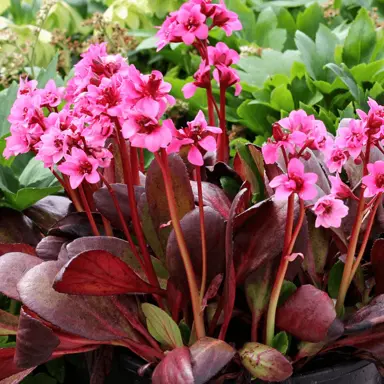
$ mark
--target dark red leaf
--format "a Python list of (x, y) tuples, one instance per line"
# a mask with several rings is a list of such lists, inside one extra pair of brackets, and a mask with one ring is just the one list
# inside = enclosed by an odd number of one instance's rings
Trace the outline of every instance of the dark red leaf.
[(371, 252), (371, 261), (375, 278), (376, 283), (375, 290), (376, 294), (379, 295), (384, 293), (384, 239), (379, 239), (375, 242)]
[(18, 328), (19, 318), (16, 316), (8, 312), (4, 311), (0, 309), (0, 336), (3, 335), (16, 334), (17, 328)]
[(34, 256), (29, 255), (24, 253), (16, 252), (8, 253), (0, 257), (0, 292), (9, 297), (16, 300), (20, 300), (19, 294), (17, 290), (17, 285), (19, 281), (26, 272), (36, 266), (42, 263), (42, 260)]
[(105, 341), (115, 340), (126, 338), (139, 342), (143, 342), (143, 340), (131, 326), (122, 313), (118, 311), (111, 297), (81, 296), (75, 296), (63, 294), (53, 290), (52, 283), (63, 264), (53, 261), (47, 261), (37, 266), (26, 273), (20, 281), (18, 285), (18, 289), (22, 302), (31, 310), (43, 319), (60, 328), (64, 331), (90, 340)]
[(27, 254), (35, 256), (36, 255), (35, 248), (27, 244), (10, 244), (0, 243), (0, 256), (5, 255), (3, 254), (14, 252), (18, 252)]
[(57, 260), (63, 245), (67, 240), (66, 238), (54, 236), (47, 236), (40, 241), (36, 248), (36, 252), (39, 258), (45, 261), (52, 260)]
[(71, 213), (75, 212), (75, 209), (70, 199), (66, 197), (60, 196), (49, 196), (42, 199), (24, 211), (24, 214), (30, 218), (42, 231), (46, 233), (56, 222), (62, 219)]
[(15, 363), (20, 368), (30, 368), (44, 363), (50, 359), (54, 350), (59, 346), (60, 342), (59, 338), (54, 333), (51, 329), (44, 325), (38, 320), (28, 315), (25, 311), (21, 310), (19, 326), (17, 334), (17, 341), (15, 357)]
[(92, 361), (88, 364), (90, 367), (89, 371), (90, 373), (90, 384), (104, 384), (106, 377), (110, 372), (112, 367), (113, 353), (114, 350), (112, 346), (101, 346), (100, 348), (92, 353)]
[[(225, 220), (227, 220), (229, 216), (230, 206), (231, 208), (231, 203), (228, 198), (225, 194), (223, 190), (214, 184), (205, 182), (202, 182), (203, 204), (212, 208), (222, 215)], [(198, 196), (197, 182), (191, 180), (191, 184), (194, 195), (195, 202), (197, 205), (199, 201)]]
[(204, 309), (207, 305), (208, 300), (210, 300), (214, 298), (217, 294), (220, 287), (222, 283), (224, 275), (223, 274), (219, 274), (212, 280), (205, 294), (201, 305)]
[(292, 334), (294, 336), (304, 341), (309, 341), (314, 343), (323, 341), (328, 337), (335, 337), (342, 334), (343, 330), (341, 323), (336, 317), (336, 313), (333, 302), (326, 292), (320, 290), (311, 285), (303, 285), (296, 290), (281, 307), (278, 308), (276, 315), (276, 323), (277, 327)]
[(34, 223), (27, 217), (23, 213), (7, 208), (0, 208), (0, 243), (19, 243), (28, 244), (32, 246), (36, 246), (39, 241), (41, 240), (42, 236), (40, 232)]
[[(32, 372), (35, 367), (26, 370), (18, 368), (14, 362), (15, 348), (0, 348), (0, 384), (11, 384), (20, 382), (16, 379), (22, 379), (31, 372)], [(25, 374), (23, 377), (23, 373)]]
[(191, 355), (190, 351), (186, 346), (177, 348), (168, 353), (158, 366), (155, 369), (152, 378), (152, 384), (193, 384), (195, 383), (193, 374), (192, 370)]
[(144, 281), (123, 261), (119, 258), (106, 251), (98, 250), (94, 250), (81, 253), (70, 260), (61, 270), (56, 277), (53, 285), (54, 289), (58, 292), (70, 294), (87, 295), (104, 296), (131, 293), (159, 293), (163, 292), (158, 288), (150, 285)]
[[(225, 222), (221, 215), (209, 207), (204, 207), (204, 215), (206, 235), (206, 243), (208, 259), (207, 266), (207, 284), (210, 284), (211, 280), (219, 274), (224, 272), (225, 268)], [(198, 283), (201, 282), (202, 268), (202, 255), (201, 240), (200, 217), (199, 210), (195, 209), (184, 216), (180, 223), (184, 235)], [(174, 231), (172, 231), (167, 244), (167, 254), (166, 265), (171, 277), (174, 277), (180, 287), (184, 287), (184, 292), (189, 292), (186, 275), (179, 248)]]
[(207, 337), (197, 340), (190, 348), (190, 351), (192, 359), (192, 368), (195, 384), (202, 384), (208, 382), (213, 377), (230, 362), (236, 353), (236, 350), (223, 341)]

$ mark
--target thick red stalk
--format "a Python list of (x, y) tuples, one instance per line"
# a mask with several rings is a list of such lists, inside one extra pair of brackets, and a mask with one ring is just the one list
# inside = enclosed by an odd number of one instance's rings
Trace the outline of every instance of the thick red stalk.
[(161, 169), (163, 176), (167, 199), (172, 223), (183, 262), (187, 277), (190, 293), (194, 318), (194, 322), (196, 333), (198, 339), (205, 337), (205, 329), (203, 317), (203, 313), (201, 309), (199, 294), (195, 274), (186, 243), (184, 237), (178, 216), (176, 203), (171, 176), (168, 161), (168, 156), (164, 149), (161, 149), (161, 154), (155, 152), (155, 157)]
[(139, 162), (137, 148), (130, 146), (129, 149), (130, 149), (131, 167), (132, 177), (134, 186), (135, 185), (140, 185), (139, 168)]
[(145, 172), (145, 163), (144, 150), (145, 149), (141, 148), (140, 147), (139, 158), (140, 171), (143, 173)]
[(73, 190), (70, 186), (68, 179), (66, 175), (63, 175), (63, 179), (58, 175), (56, 171), (52, 169), (53, 174), (57, 179), (63, 187), (72, 201), (77, 211), (80, 212), (84, 211), (84, 210), (77, 194), (76, 190)]
[(196, 179), (198, 191), (199, 209), (200, 227), (202, 246), (202, 273), (200, 293), (200, 300), (202, 303), (205, 293), (206, 289), (207, 273), (207, 257), (206, 240), (205, 227), (204, 212), (203, 195), (202, 190), (201, 171), (199, 166), (196, 166), (195, 169), (196, 175)]
[(102, 219), (106, 235), (110, 237), (112, 237), (114, 236), (112, 227), (109, 221), (102, 215)]
[(131, 163), (126, 144), (121, 132), (121, 127), (118, 119), (115, 120), (116, 128), (116, 134), (118, 139), (118, 143), (121, 155), (123, 168), (124, 180), (127, 186), (127, 190), (133, 226), (146, 267), (145, 270), (150, 283), (155, 286), (159, 287), (159, 283), (148, 251), (143, 231), (141, 225), (136, 202), (134, 190), (134, 185), (131, 170)]
[(220, 87), (220, 114), (219, 118), (220, 122), (220, 127), (223, 132), (219, 135), (218, 150), (218, 160), (228, 164), (229, 158), (229, 140), (226, 128), (226, 87), (222, 85)]
[(78, 188), (82, 202), (83, 205), (89, 221), (90, 225), (95, 236), (100, 236), (99, 230), (98, 229), (91, 211), (82, 185), (80, 184)]
[(212, 88), (210, 84), (209, 86), (206, 90), (207, 96), (208, 114), (208, 121), (210, 126), (215, 126), (215, 119), (214, 108), (213, 99)]

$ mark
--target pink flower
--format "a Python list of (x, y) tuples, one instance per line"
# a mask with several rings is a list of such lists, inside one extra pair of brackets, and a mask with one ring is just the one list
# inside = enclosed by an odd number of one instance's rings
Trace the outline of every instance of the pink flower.
[(173, 31), (173, 35), (180, 37), (187, 46), (193, 44), (196, 38), (203, 40), (208, 39), (208, 27), (205, 23), (206, 17), (201, 11), (200, 5), (191, 3), (185, 3), (180, 9), (177, 13), (176, 20), (178, 24)]
[(209, 126), (202, 111), (199, 111), (193, 122), (188, 122), (186, 128), (177, 130), (174, 125), (173, 121), (171, 119), (164, 121), (163, 125), (166, 125), (173, 134), (173, 139), (167, 149), (168, 153), (178, 152), (182, 146), (189, 146), (188, 159), (190, 163), (201, 167), (204, 163), (201, 150), (214, 152), (216, 149), (216, 140), (215, 135), (222, 133), (221, 128)]
[(218, 83), (220, 87), (229, 88), (230, 86), (235, 85), (235, 96), (238, 96), (241, 92), (242, 88), (240, 84), (240, 79), (235, 69), (222, 65), (217, 65), (215, 71), (214, 69), (213, 76), (214, 78)]
[(353, 194), (351, 190), (340, 178), (339, 174), (337, 173), (336, 172), (336, 176), (329, 176), (329, 180), (331, 181), (332, 188), (331, 186), (331, 194), (336, 197), (342, 199), (351, 197)]
[(304, 110), (294, 111), (290, 112), (289, 116), (278, 121), (278, 124), (284, 128), (292, 132), (296, 131), (300, 131), (307, 134), (313, 130), (315, 119), (313, 115), (308, 116)]
[(17, 98), (12, 107), (9, 115), (8, 120), (11, 124), (17, 124), (24, 123), (29, 124), (42, 123), (44, 115), (40, 107), (41, 103), (41, 98), (38, 94), (33, 96), (26, 95)]
[(297, 193), (302, 200), (311, 200), (317, 195), (317, 191), (315, 187), (318, 177), (315, 173), (304, 173), (304, 166), (299, 159), (293, 158), (288, 162), (288, 174), (276, 176), (269, 184), (271, 188), (276, 188), (275, 197), (278, 200), (284, 200), (293, 193)]
[(214, 13), (212, 17), (213, 20), (212, 25), (222, 28), (225, 32), (227, 36), (232, 36), (233, 31), (237, 31), (242, 30), (242, 25), (236, 13), (228, 10), (225, 5), (224, 0), (220, 0), (220, 4), (214, 4)]
[(177, 17), (176, 14), (167, 17), (160, 28), (158, 26), (159, 30), (156, 35), (158, 39), (157, 44), (156, 42), (157, 48), (157, 52), (164, 48), (168, 43), (173, 42), (180, 42), (182, 41), (180, 36), (175, 36), (174, 32), (178, 24), (176, 20)]
[(186, 84), (182, 89), (185, 98), (188, 99), (192, 97), (195, 93), (197, 88), (208, 88), (211, 83), (210, 74), (210, 66), (206, 64), (204, 60), (200, 63), (200, 65), (198, 70), (194, 75), (194, 82)]
[(129, 106), (133, 106), (140, 102), (143, 107), (148, 109), (160, 107), (161, 114), (165, 111), (168, 105), (175, 105), (175, 98), (169, 94), (172, 87), (170, 83), (164, 82), (162, 72), (155, 70), (149, 75), (144, 75), (139, 72), (133, 64), (129, 68), (129, 75), (127, 80), (123, 83), (122, 90), (124, 100)]
[(158, 118), (159, 109), (144, 109), (137, 105), (136, 108), (129, 111), (127, 115), (128, 119), (124, 123), (122, 127), (122, 132), (124, 137), (130, 140), (133, 147), (147, 148), (150, 152), (155, 152), (162, 148), (166, 148), (172, 139), (172, 135), (167, 125), (161, 125)]
[(51, 79), (47, 83), (44, 89), (38, 91), (41, 97), (41, 106), (44, 107), (51, 107), (53, 108), (59, 106), (61, 102), (64, 95), (64, 87), (56, 87), (55, 81)]
[(8, 159), (12, 156), (28, 152), (35, 149), (35, 145), (38, 143), (43, 132), (41, 128), (38, 124), (33, 124), (28, 126), (26, 125), (21, 125), (11, 126), (11, 136), (6, 138), (6, 147), (3, 152), (3, 156)]
[(72, 150), (71, 155), (65, 155), (65, 162), (58, 166), (59, 171), (66, 175), (68, 175), (70, 179), (70, 184), (72, 189), (76, 189), (80, 185), (84, 179), (88, 182), (92, 184), (96, 183), (101, 179), (97, 171), (99, 164), (98, 160), (94, 158), (89, 156), (82, 150), (74, 147)]
[(347, 127), (340, 127), (337, 132), (337, 136), (335, 142), (338, 147), (348, 151), (352, 158), (355, 159), (360, 156), (362, 149), (367, 142), (367, 137), (365, 133), (365, 124), (360, 120), (351, 119)]
[(328, 168), (331, 173), (337, 172), (341, 172), (342, 168), (347, 161), (348, 157), (347, 153), (343, 150), (337, 147), (334, 147), (334, 148), (325, 153), (326, 160), (326, 164)]
[(365, 176), (362, 178), (362, 183), (367, 187), (364, 193), (364, 197), (371, 197), (384, 192), (384, 161), (376, 161), (375, 163), (371, 163), (367, 165), (368, 170), (370, 174)]
[(337, 199), (331, 195), (327, 195), (329, 196), (324, 196), (319, 199), (314, 206), (313, 210), (317, 217), (315, 223), (315, 227), (319, 227), (321, 226), (327, 228), (332, 227), (336, 228), (340, 227), (342, 218), (346, 217), (348, 213), (349, 209), (342, 201)]
[(35, 92), (36, 91), (38, 82), (36, 80), (32, 80), (28, 81), (28, 79), (23, 80), (23, 79), (24, 78), (20, 77), (18, 93), (17, 95), (18, 97), (27, 95), (32, 96)]
[(366, 124), (367, 129), (374, 131), (371, 133), (376, 133), (384, 123), (384, 107), (380, 105), (374, 100), (370, 98), (369, 97), (368, 104), (370, 108), (370, 109), (367, 115), (363, 110), (356, 110), (359, 116)]
[(208, 46), (208, 53), (209, 61), (210, 65), (215, 65), (213, 66), (219, 65), (230, 66), (237, 63), (240, 59), (239, 54), (234, 50), (229, 48), (225, 43), (219, 42), (216, 47)]

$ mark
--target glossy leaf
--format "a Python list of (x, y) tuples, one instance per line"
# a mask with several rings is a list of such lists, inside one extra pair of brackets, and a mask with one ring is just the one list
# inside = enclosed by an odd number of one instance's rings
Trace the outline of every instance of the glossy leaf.
[(70, 260), (61, 270), (56, 277), (53, 286), (57, 292), (71, 294), (104, 296), (131, 293), (161, 293), (160, 289), (152, 286), (144, 281), (123, 261), (119, 258), (106, 251), (98, 250), (92, 250), (81, 253)]
[(18, 252), (8, 253), (0, 257), (0, 292), (9, 297), (16, 300), (20, 300), (19, 294), (17, 290), (17, 285), (19, 281), (23, 276), (27, 272), (31, 269), (38, 265), (42, 263), (42, 260), (34, 256)]
[(288, 336), (286, 332), (280, 332), (274, 336), (272, 343), (272, 347), (279, 351), (280, 352), (284, 355), (287, 353), (289, 345), (289, 340)]
[(178, 347), (182, 347), (183, 343), (181, 334), (180, 330), (178, 326), (170, 316), (164, 311), (158, 307), (154, 305), (148, 303), (144, 303), (141, 307), (144, 314), (146, 318), (146, 322), (148, 330), (153, 337), (161, 344), (168, 349), (174, 349)]
[(337, 299), (340, 286), (343, 274), (344, 268), (344, 263), (341, 261), (337, 261), (333, 266), (329, 274), (328, 279), (328, 292), (331, 298), (336, 299)]
[(205, 337), (197, 341), (190, 347), (190, 351), (192, 360), (192, 367), (195, 384), (202, 384), (208, 382), (213, 377), (232, 360), (236, 352), (230, 345), (221, 340)]
[(16, 333), (18, 327), (19, 319), (18, 317), (8, 312), (4, 311), (0, 309), (0, 336), (11, 335)]
[(167, 353), (165, 357), (161, 362), (155, 369), (152, 376), (152, 383), (155, 384), (195, 384), (192, 368), (191, 356), (189, 348), (185, 347), (180, 347)]
[(311, 285), (303, 285), (297, 289), (293, 295), (281, 306), (277, 309), (276, 318), (276, 323), (277, 327), (289, 333), (303, 341), (318, 342), (325, 340), (331, 333), (333, 337), (337, 332), (340, 336), (343, 331), (343, 327), (340, 321), (336, 318), (336, 314), (333, 301), (327, 294)]
[(246, 343), (243, 348), (239, 352), (243, 366), (250, 372), (253, 377), (270, 382), (280, 381), (284, 381), (292, 375), (293, 369), (291, 364), (280, 352), (273, 348), (259, 343), (252, 342), (250, 343)]
[(40, 241), (36, 248), (36, 252), (38, 257), (45, 261), (52, 260), (57, 260), (59, 256), (62, 247), (66, 242), (68, 240), (62, 237), (52, 236), (47, 236)]

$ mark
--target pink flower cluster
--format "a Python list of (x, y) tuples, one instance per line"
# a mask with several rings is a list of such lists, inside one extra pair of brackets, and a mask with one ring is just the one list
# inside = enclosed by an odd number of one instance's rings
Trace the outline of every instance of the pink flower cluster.
[(92, 45), (75, 67), (75, 73), (66, 88), (57, 88), (53, 80), (49, 81), (43, 89), (37, 89), (37, 81), (25, 81), (21, 79), (17, 99), (12, 108), (9, 118), (11, 125), (11, 136), (7, 138), (7, 145), (3, 155), (8, 157), (32, 151), (36, 154), (36, 158), (43, 161), (45, 166), (53, 169), (55, 166), (61, 172), (69, 177), (71, 188), (75, 189), (85, 180), (89, 183), (97, 183), (100, 179), (99, 168), (109, 167), (112, 155), (108, 149), (109, 138), (115, 138), (118, 131), (134, 147), (145, 148), (153, 152), (166, 147), (172, 142), (168, 152), (173, 152), (172, 148), (179, 148), (187, 145), (190, 150), (189, 160), (196, 165), (202, 165), (202, 152), (216, 150), (216, 135), (222, 131), (218, 128), (208, 127), (202, 112), (183, 130), (178, 131), (170, 120), (162, 122), (161, 118), (167, 108), (175, 103), (175, 99), (170, 95), (171, 85), (163, 80), (163, 75), (157, 70), (146, 76), (139, 72), (134, 65), (128, 65), (120, 55), (108, 55), (105, 44)]
[(285, 199), (293, 193), (297, 193), (302, 200), (312, 200), (317, 194), (317, 190), (313, 187), (317, 179), (316, 175), (311, 173), (304, 173), (303, 163), (310, 155), (307, 149), (317, 151), (317, 155), (323, 159), (331, 173), (336, 172), (336, 176), (328, 176), (332, 186), (330, 195), (320, 197), (314, 205), (313, 210), (317, 217), (315, 226), (332, 227), (340, 227), (342, 218), (348, 215), (348, 208), (341, 199), (358, 199), (349, 187), (341, 179), (339, 174), (348, 160), (360, 164), (365, 164), (367, 171), (362, 178), (362, 182), (365, 197), (377, 197), (384, 192), (384, 161), (377, 161), (373, 163), (367, 163), (369, 156), (368, 152), (375, 145), (383, 154), (384, 132), (384, 108), (370, 98), (368, 104), (370, 108), (368, 114), (362, 111), (358, 111), (360, 119), (342, 119), (335, 138), (328, 133), (323, 123), (312, 115), (308, 116), (306, 112), (302, 110), (291, 112), (288, 117), (282, 119), (273, 125), (273, 137), (262, 148), (264, 159), (268, 165), (284, 159), (287, 167), (287, 173), (276, 177), (270, 182), (270, 187), (276, 188), (275, 199)]
[(241, 30), (242, 26), (236, 13), (228, 10), (223, 0), (219, 4), (215, 4), (210, 0), (190, 0), (182, 5), (178, 11), (173, 12), (168, 16), (163, 24), (159, 29), (157, 34), (158, 40), (157, 46), (159, 51), (169, 43), (183, 41), (186, 45), (191, 45), (198, 42), (198, 40), (206, 40), (210, 29), (217, 27), (222, 28), (228, 37), (235, 31)]

